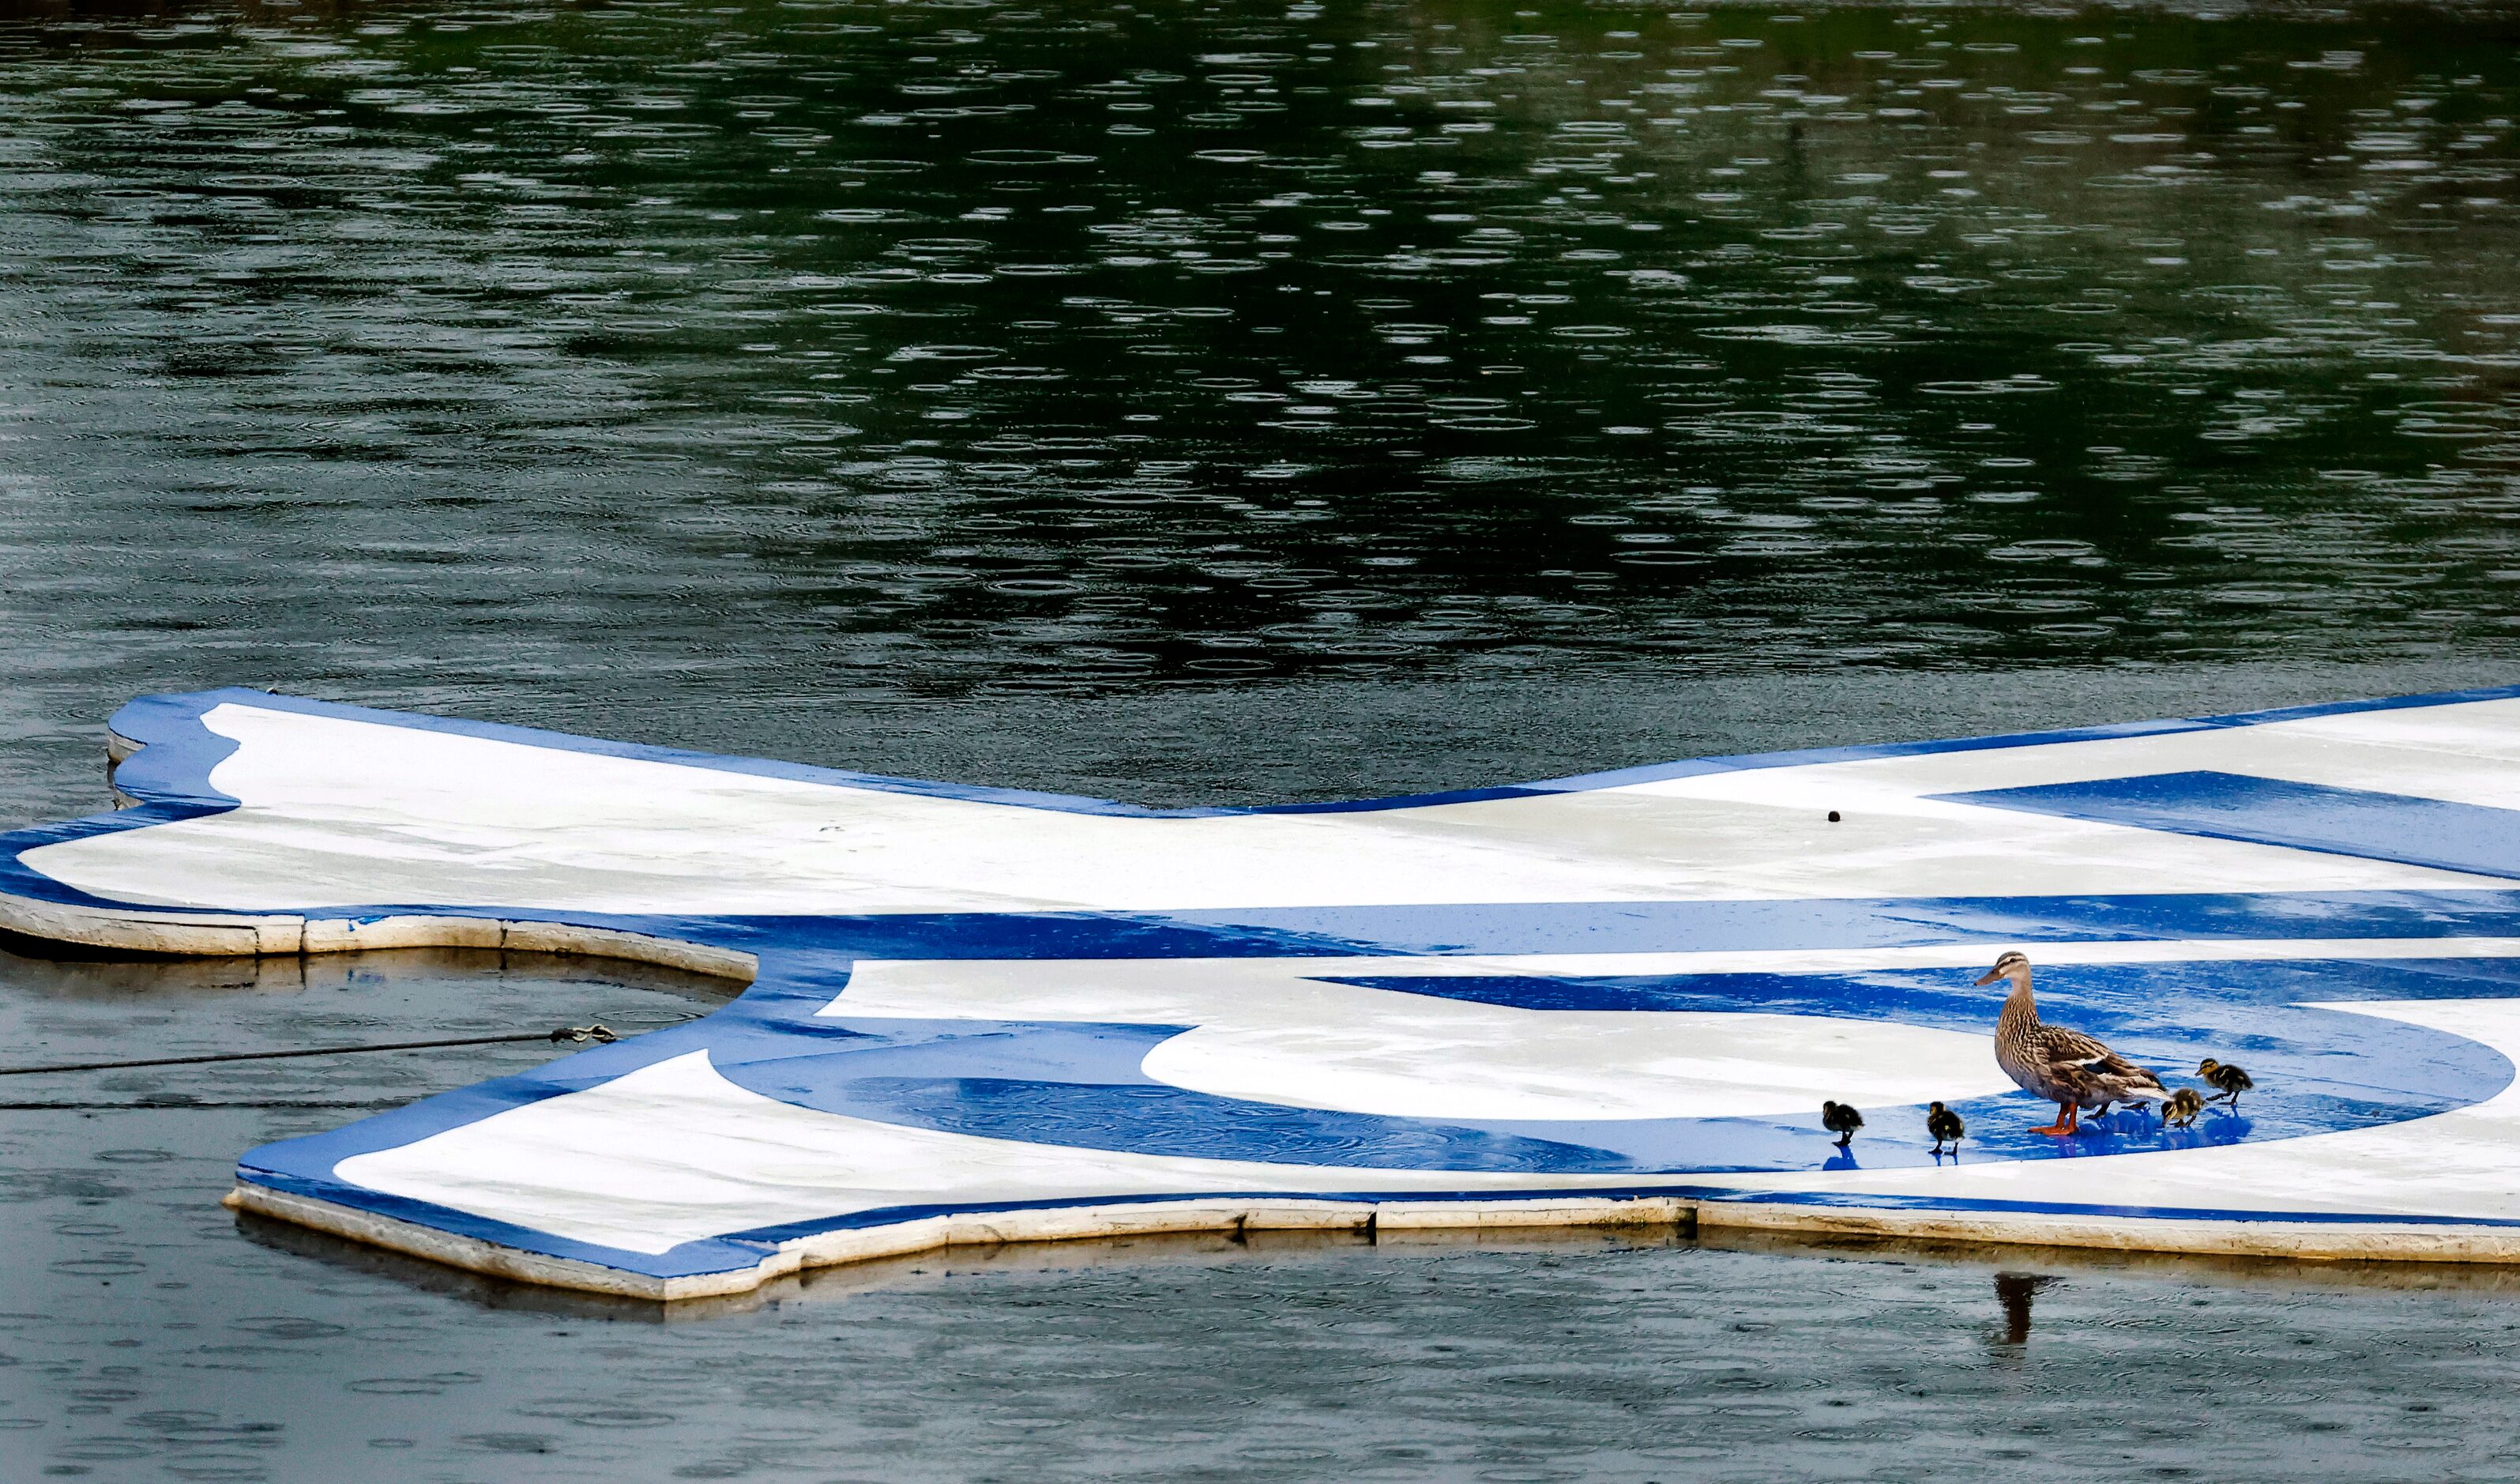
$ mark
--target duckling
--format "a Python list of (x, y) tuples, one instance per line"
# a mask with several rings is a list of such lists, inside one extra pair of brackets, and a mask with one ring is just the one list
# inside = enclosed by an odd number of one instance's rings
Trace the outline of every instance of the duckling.
[(2193, 1088), (2184, 1088), (2177, 1090), (2160, 1107), (2165, 1127), (2186, 1128), (2192, 1124), (2203, 1108), (2203, 1100)]
[(1831, 1101), (1824, 1101), (1822, 1112), (1822, 1119), (1824, 1129), (1839, 1135), (1836, 1146), (1842, 1149), (1850, 1147), (1855, 1132), (1864, 1126), (1864, 1117), (1856, 1107)]
[(1958, 1143), (1965, 1135), (1965, 1125), (1960, 1115), (1947, 1107), (1942, 1102), (1936, 1101), (1929, 1104), (1926, 1120), (1926, 1130), (1935, 1141), (1933, 1152), (1938, 1156), (1945, 1151), (1943, 1147), (1947, 1144), (1952, 1147), (1951, 1152), (1957, 1154)]
[(2159, 1102), (2171, 1095), (2152, 1072), (2130, 1061), (2088, 1034), (2041, 1022), (2033, 995), (2030, 961), (2020, 952), (2006, 952), (1976, 984), (1982, 985), (2008, 978), (2014, 986), (2002, 1007), (1996, 1031), (1995, 1049), (1997, 1064), (2020, 1087), (2058, 1103), (2055, 1123), (2032, 1131), (2056, 1137), (2077, 1133), (2083, 1106), (2105, 1108), (2113, 1102)]
[(2235, 1110), (2238, 1095), (2255, 1087), (2252, 1078), (2238, 1066), (2223, 1063), (2209, 1057), (2200, 1062), (2197, 1075), (2219, 1090), (2216, 1096), (2208, 1101), (2226, 1102)]

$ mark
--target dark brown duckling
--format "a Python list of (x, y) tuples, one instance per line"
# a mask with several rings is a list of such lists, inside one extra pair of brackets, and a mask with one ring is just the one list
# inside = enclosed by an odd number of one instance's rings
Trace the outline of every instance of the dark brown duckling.
[(1826, 1100), (1822, 1105), (1822, 1118), (1824, 1129), (1840, 1136), (1837, 1141), (1837, 1147), (1844, 1148), (1849, 1147), (1856, 1131), (1863, 1127), (1865, 1121), (1861, 1112), (1853, 1106)]
[(2192, 1124), (2203, 1108), (2203, 1100), (2193, 1088), (2182, 1088), (2176, 1091), (2160, 1107), (2165, 1127), (2186, 1128)]
[(2225, 1102), (2235, 1109), (2238, 1095), (2255, 1087), (2252, 1078), (2239, 1067), (2208, 1057), (2200, 1062), (2197, 1075), (2219, 1090), (2214, 1098), (2207, 1100)]
[(1960, 1115), (1947, 1107), (1942, 1102), (1936, 1101), (1929, 1104), (1926, 1120), (1927, 1133), (1935, 1140), (1933, 1152), (1938, 1156), (1944, 1152), (1945, 1144), (1952, 1146), (1950, 1152), (1957, 1153), (1958, 1143), (1965, 1135), (1965, 1125)]

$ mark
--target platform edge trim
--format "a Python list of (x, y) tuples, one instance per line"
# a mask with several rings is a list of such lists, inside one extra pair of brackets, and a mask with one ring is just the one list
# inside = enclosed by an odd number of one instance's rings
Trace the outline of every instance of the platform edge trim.
[(1906, 1239), (2328, 1261), (2520, 1263), (2520, 1232), (2506, 1227), (2285, 1220), (2205, 1220), (2151, 1217), (2110, 1220), (2054, 1213), (1972, 1213), (1833, 1206), (1726, 1199), (1697, 1203), (1694, 1220), (1701, 1229), (1744, 1229)]
[(469, 948), (642, 962), (749, 984), (759, 975), (758, 956), (740, 950), (620, 929), (543, 921), (430, 914), (394, 914), (372, 918), (98, 908), (0, 893), (0, 929), (29, 938), (92, 949), (188, 957), (271, 957), (428, 947)]
[(1860, 1237), (2324, 1261), (2507, 1263), (2520, 1261), (2520, 1232), (2502, 1228), (2154, 1218), (2115, 1222), (2046, 1213), (1973, 1214), (1834, 1207), (1665, 1195), (1374, 1201), (1332, 1198), (1193, 1199), (930, 1215), (875, 1227), (826, 1231), (781, 1242), (748, 1267), (662, 1278), (527, 1251), (305, 1195), (241, 1182), (222, 1204), (448, 1266), (517, 1282), (660, 1302), (739, 1295), (789, 1274), (958, 1247), (1219, 1232), (1333, 1231), (1395, 1233), (1605, 1227), (1760, 1230)]

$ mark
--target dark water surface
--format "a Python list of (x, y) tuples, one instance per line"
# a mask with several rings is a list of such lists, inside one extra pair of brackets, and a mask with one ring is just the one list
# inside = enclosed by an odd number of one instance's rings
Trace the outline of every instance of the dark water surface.
[[(1693, 754), (2043, 726), (2520, 680), (2519, 22), (2484, 9), (2230, 13), (1471, 4), (594, 3), (566, 6), (0, 4), (0, 816), (44, 819), (103, 805), (99, 722), (130, 694), (236, 683), (696, 746), (1178, 804), (1464, 787)], [(531, 1046), (1, 1081), (0, 1476), (200, 1480), (2138, 1477), (2504, 1478), (2520, 1475), (2520, 1288), (2497, 1275), (1574, 1238), (1482, 1246), (1185, 1241), (943, 1257), (833, 1275), (678, 1318), (515, 1289), (227, 1216), (215, 1204), (236, 1152), (549, 1056)], [(669, 975), (457, 954), (297, 966), (0, 965), (0, 1062), (75, 1060), (670, 1020), (718, 993)]]

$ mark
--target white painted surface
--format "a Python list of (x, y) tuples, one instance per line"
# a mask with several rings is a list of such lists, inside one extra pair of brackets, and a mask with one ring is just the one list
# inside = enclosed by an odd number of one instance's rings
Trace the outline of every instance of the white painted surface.
[[(2006, 944), (1989, 943), (1858, 950), (1390, 958), (866, 961), (855, 967), (847, 989), (816, 1013), (824, 1017), (1181, 1025), (1186, 1030), (1154, 1047), (1141, 1063), (1149, 1078), (1201, 1093), (1277, 1104), (1430, 1119), (1593, 1119), (1808, 1115), (1825, 1099), (1881, 1106), (1954, 1102), (2014, 1090), (1993, 1061), (1990, 1037), (1883, 1021), (1820, 1015), (1616, 1011), (1537, 1011), (1333, 982), (1337, 977), (1591, 976), (1822, 972), (1929, 967), (1981, 970)], [(2039, 962), (2053, 971), (2081, 965), (2520, 957), (2520, 939), (2207, 940), (2037, 944)], [(2008, 985), (1980, 993), (1991, 1011)], [(2051, 1000), (2072, 981), (2051, 972)]]
[(2013, 1090), (1992, 1061), (1989, 1038), (1883, 1021), (1782, 1014), (1532, 1011), (1367, 990), (1309, 1023), (1302, 1016), (1316, 997), (1296, 993), (1270, 1007), (1272, 1014), (1208, 1023), (1157, 1045), (1142, 1061), (1143, 1072), (1158, 1081), (1221, 1098), (1370, 1114), (1462, 1121), (1810, 1116), (1826, 1099), (1878, 1106), (1996, 1095)]
[[(2498, 878), (1937, 801), (1929, 793), (2212, 767), (2375, 787), (2400, 764), (2480, 799), (2510, 793), (2498, 753), (2465, 760), (2412, 728), (2391, 732), (2367, 715), (2170, 735), (1730, 772), (1617, 788), (1353, 813), (1154, 819), (1077, 814), (770, 778), (225, 703), (203, 723), (240, 745), (211, 776), (242, 807), (204, 818), (29, 850), (26, 864), (83, 891), (131, 902), (246, 911), (404, 902), (621, 913), (750, 914), (1252, 908), (1375, 904), (2382, 889), (2507, 885)], [(2500, 737), (2510, 701), (2423, 713)]]
[[(702, 1052), (651, 1065), (590, 1090), (533, 1102), (404, 1146), (341, 1160), (334, 1173), (355, 1185), (580, 1240), (652, 1254), (702, 1237), (898, 1205), (956, 1204), (1216, 1192), (1508, 1191), (1533, 1184), (1529, 1175), (1375, 1170), (1119, 1153), (983, 1138), (880, 1123), (784, 1103), (734, 1085), (717, 1072)], [(1551, 1177), (1552, 1187), (1615, 1187), (1637, 1183), (1626, 1177)]]

